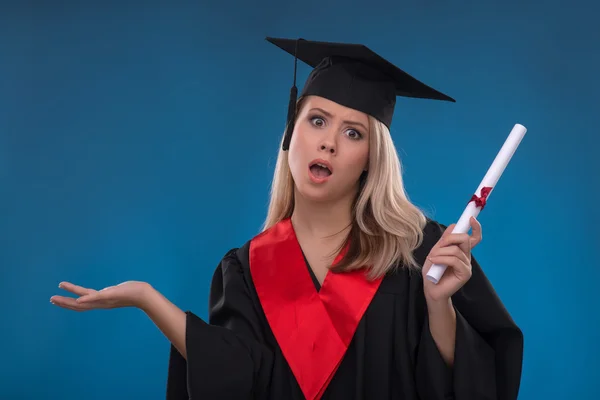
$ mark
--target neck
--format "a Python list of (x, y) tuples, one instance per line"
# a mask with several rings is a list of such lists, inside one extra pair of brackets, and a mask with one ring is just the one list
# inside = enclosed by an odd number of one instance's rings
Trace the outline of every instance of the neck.
[(350, 229), (352, 221), (352, 198), (343, 198), (334, 202), (316, 202), (305, 199), (296, 191), (295, 196), (294, 210), (291, 219), (297, 233), (308, 235), (314, 238), (338, 241), (347, 235)]

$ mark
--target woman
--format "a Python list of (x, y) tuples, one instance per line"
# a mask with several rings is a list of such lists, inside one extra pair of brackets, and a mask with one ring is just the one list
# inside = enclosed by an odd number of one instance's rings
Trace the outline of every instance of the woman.
[[(210, 317), (208, 322), (176, 307), (146, 282), (129, 282), (97, 291), (62, 282), (60, 287), (81, 297), (54, 296), (51, 300), (58, 306), (75, 310), (137, 306), (147, 314), (171, 342), (167, 399), (469, 399), (516, 399), (520, 383), (523, 337), (470, 252), (481, 240), (481, 225), (472, 218), (472, 234), (450, 234), (451, 230), (426, 217), (405, 196), (399, 163), (389, 132), (396, 95), (453, 100), (410, 77), (363, 46), (267, 38), (314, 68), (296, 102), (295, 72), (287, 126), (274, 175), (270, 206), (263, 231), (241, 247), (229, 250), (216, 269), (210, 291)], [(437, 285), (424, 278), (433, 262), (449, 266)]]

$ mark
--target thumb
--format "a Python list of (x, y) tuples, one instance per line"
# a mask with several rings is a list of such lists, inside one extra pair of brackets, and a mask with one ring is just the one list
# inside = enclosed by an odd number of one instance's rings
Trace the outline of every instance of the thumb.
[(111, 291), (114, 287), (115, 286), (110, 286), (98, 291), (84, 295), (76, 299), (76, 302), (81, 303), (85, 303), (97, 301), (102, 300), (107, 298), (111, 296)]

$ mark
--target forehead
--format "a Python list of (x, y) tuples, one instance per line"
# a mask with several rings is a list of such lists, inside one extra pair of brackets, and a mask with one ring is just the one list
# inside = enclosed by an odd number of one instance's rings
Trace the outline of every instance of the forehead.
[(325, 98), (317, 96), (307, 96), (304, 102), (303, 110), (308, 111), (314, 108), (319, 108), (331, 114), (335, 117), (364, 123), (364, 124), (368, 124), (368, 117), (366, 113), (344, 106)]

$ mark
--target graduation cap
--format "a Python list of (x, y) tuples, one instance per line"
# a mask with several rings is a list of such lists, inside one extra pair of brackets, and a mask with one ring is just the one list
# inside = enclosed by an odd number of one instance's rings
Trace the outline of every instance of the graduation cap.
[(266, 40), (295, 57), (294, 81), (290, 94), (286, 131), (282, 148), (288, 150), (294, 125), (297, 96), (296, 77), (297, 61), (300, 60), (314, 68), (307, 79), (300, 96), (314, 95), (326, 98), (339, 104), (365, 113), (376, 118), (389, 128), (391, 124), (397, 96), (441, 100), (455, 102), (452, 98), (422, 83), (363, 45), (357, 44), (310, 41), (302, 39), (288, 39), (267, 37)]

